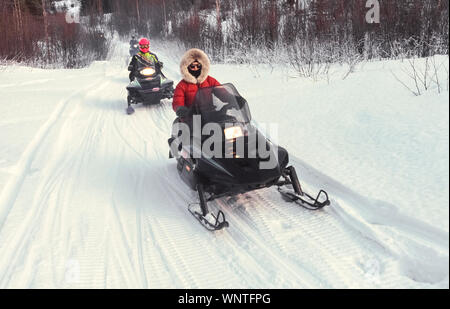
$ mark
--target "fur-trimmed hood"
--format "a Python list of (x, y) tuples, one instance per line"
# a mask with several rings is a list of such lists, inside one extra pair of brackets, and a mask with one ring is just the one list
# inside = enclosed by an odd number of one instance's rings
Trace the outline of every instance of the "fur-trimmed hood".
[[(199, 49), (194, 48), (187, 51), (182, 58), (180, 65), (180, 69), (183, 80), (189, 83), (195, 84), (199, 83), (203, 83), (209, 75), (210, 67), (210, 61), (206, 53)], [(193, 61), (197, 60), (202, 66), (202, 71), (200, 77), (196, 78), (189, 73), (188, 67)]]

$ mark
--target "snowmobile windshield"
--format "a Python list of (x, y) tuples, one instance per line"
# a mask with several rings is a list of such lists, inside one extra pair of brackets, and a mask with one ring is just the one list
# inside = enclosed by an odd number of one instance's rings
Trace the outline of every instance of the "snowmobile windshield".
[(193, 109), (193, 114), (200, 115), (201, 117), (202, 123), (249, 123), (251, 120), (251, 114), (246, 100), (242, 98), (236, 89), (232, 84), (224, 84), (224, 85), (199, 89), (197, 93), (192, 107)]

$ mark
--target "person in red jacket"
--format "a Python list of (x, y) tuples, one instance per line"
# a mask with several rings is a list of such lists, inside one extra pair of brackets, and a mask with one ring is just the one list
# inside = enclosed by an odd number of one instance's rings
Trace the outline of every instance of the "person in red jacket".
[(181, 61), (180, 67), (181, 73), (183, 79), (179, 82), (175, 90), (173, 100), (173, 109), (176, 113), (179, 107), (184, 106), (189, 108), (192, 104), (199, 88), (203, 88), (222, 85), (218, 81), (209, 75), (210, 65), (210, 61), (206, 53), (199, 49), (189, 49), (184, 55)]

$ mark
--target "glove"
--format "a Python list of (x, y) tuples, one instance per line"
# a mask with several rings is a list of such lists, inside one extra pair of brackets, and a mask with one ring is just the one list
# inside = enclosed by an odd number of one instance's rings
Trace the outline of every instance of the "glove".
[(189, 115), (190, 111), (190, 109), (185, 106), (182, 106), (178, 107), (176, 111), (176, 115), (181, 118), (187, 117)]

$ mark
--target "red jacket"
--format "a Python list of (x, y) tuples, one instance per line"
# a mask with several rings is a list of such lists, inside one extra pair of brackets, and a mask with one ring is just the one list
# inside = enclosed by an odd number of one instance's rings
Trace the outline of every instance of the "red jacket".
[(215, 86), (220, 86), (220, 84), (217, 80), (210, 76), (208, 76), (204, 82), (200, 84), (189, 83), (184, 80), (180, 81), (177, 86), (174, 92), (173, 103), (173, 110), (176, 111), (178, 107), (183, 106), (190, 107), (192, 104), (199, 88), (205, 88)]

